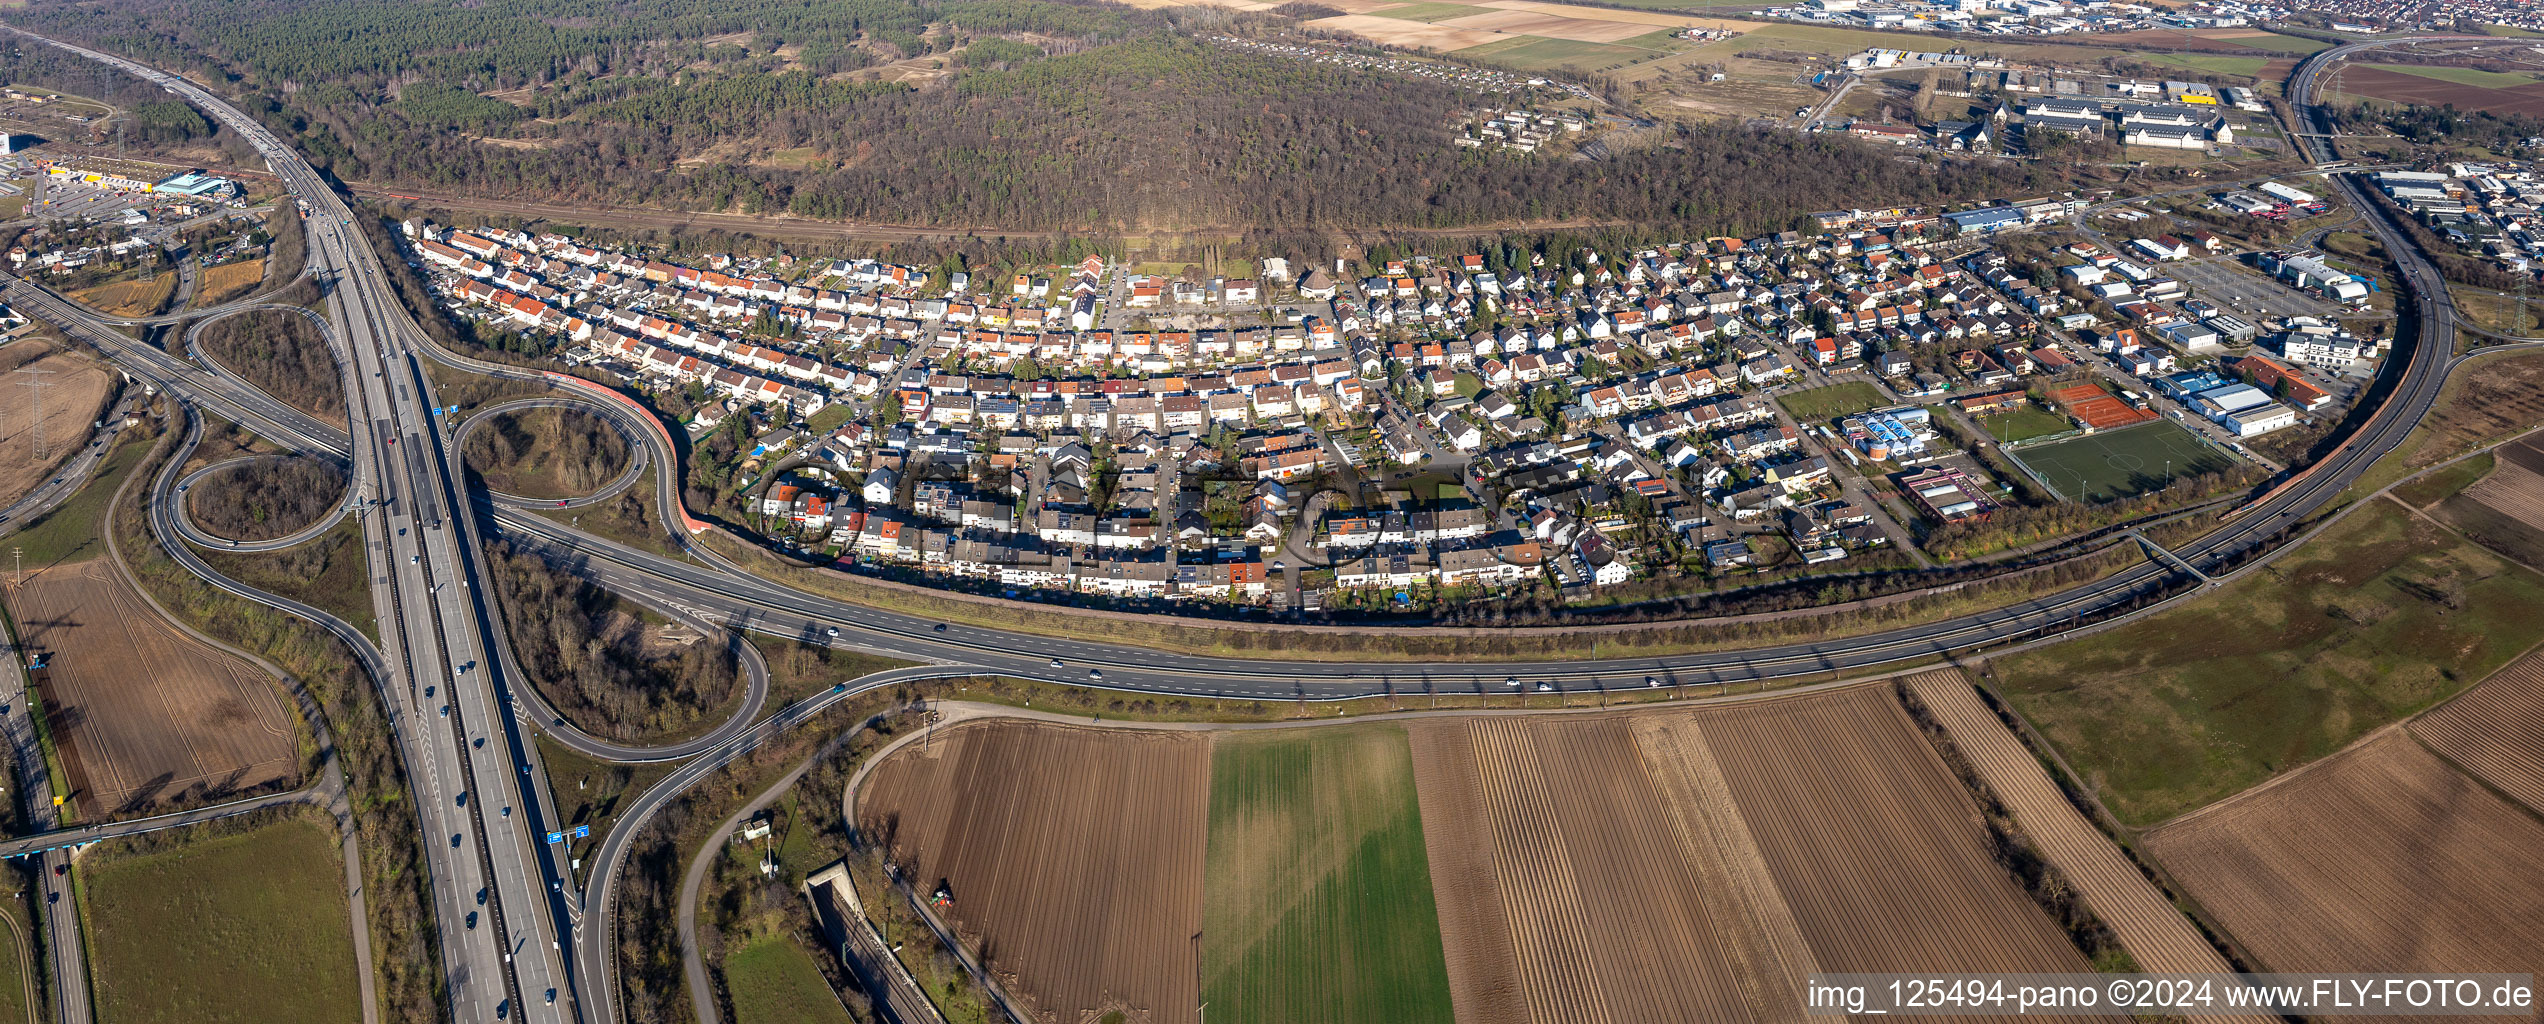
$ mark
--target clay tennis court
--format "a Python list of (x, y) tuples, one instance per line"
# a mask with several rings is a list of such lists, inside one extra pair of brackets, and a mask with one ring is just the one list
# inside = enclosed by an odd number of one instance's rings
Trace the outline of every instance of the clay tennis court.
[(206, 802), (286, 783), (298, 776), (295, 717), (277, 684), (256, 667), (184, 634), (165, 622), (104, 558), (34, 572), (8, 595), (24, 644), (49, 656), (50, 666), (36, 673), (39, 692), (82, 817), (90, 820), (143, 813), (165, 804)]
[(2050, 395), (2090, 428), (2096, 430), (2111, 430), (2157, 419), (2155, 412), (2130, 406), (2095, 384), (2079, 384), (2052, 390)]

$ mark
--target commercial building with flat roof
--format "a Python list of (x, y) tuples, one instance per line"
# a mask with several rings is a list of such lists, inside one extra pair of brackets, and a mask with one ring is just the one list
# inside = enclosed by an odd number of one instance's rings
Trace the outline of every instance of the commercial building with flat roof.
[(152, 191), (199, 197), (223, 197), (236, 193), (239, 189), (238, 185), (229, 179), (212, 176), (198, 170), (180, 173), (156, 184)]

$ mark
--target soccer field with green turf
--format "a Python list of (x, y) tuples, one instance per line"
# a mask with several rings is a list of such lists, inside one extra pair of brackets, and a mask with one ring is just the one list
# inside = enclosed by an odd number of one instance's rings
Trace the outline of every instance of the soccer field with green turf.
[(2008, 452), (2062, 496), (2072, 500), (2106, 501), (2162, 488), (2168, 477), (2219, 471), (2232, 465), (2231, 458), (2206, 444), (2175, 422), (2159, 421)]

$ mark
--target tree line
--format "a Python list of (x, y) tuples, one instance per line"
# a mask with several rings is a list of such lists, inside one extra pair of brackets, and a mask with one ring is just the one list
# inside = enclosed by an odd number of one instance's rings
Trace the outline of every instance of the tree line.
[(285, 310), (256, 310), (220, 318), (203, 327), (197, 341), (218, 363), (240, 374), (266, 393), (298, 409), (341, 426), (347, 422), (343, 387), (334, 358), (318, 329), (299, 313)]
[(543, 696), (577, 726), (614, 740), (633, 741), (677, 734), (698, 726), (732, 697), (741, 680), (735, 652), (717, 636), (690, 643), (671, 653), (649, 653), (642, 642), (643, 622), (616, 598), (589, 583), (556, 570), (540, 557), (497, 543), (486, 551), (485, 567), (497, 593), (514, 654)]
[[(1720, 125), (1664, 127), (1659, 143), (1598, 161), (1518, 157), (1451, 146), (1447, 126), (1478, 98), (1440, 83), (1228, 51), (1184, 34), (1195, 13), (1037, 0), (768, 0), (707, 6), (702, 0), (433, 2), (228, 0), (82, 0), (29, 14), (44, 27), (137, 55), (227, 75), (256, 112), (339, 178), (500, 196), (1017, 230), (1141, 234), (1160, 227), (1245, 227), (1272, 231), (1452, 227), (1594, 220), (1744, 234), (1786, 229), (1808, 210), (2007, 193), (2039, 186), (2027, 168), (1876, 152), (1847, 139)], [(892, 55), (959, 42), (984, 46), (954, 77), (925, 85), (851, 81), (742, 55), (838, 45)], [(1277, 26), (1279, 18), (1213, 12), (1207, 29)], [(997, 37), (1078, 41), (1081, 52), (1035, 58), (1042, 45)], [(674, 52), (720, 33), (749, 33), (750, 44)], [(785, 149), (818, 154), (810, 166), (778, 166), (766, 156)], [(530, 87), (515, 103), (483, 93)]]

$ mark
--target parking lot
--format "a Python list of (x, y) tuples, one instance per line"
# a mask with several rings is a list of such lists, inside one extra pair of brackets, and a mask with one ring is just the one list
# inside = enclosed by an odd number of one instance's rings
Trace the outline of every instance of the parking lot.
[(2300, 292), (2240, 264), (2229, 257), (2166, 264), (2166, 268), (2192, 289), (2195, 296), (2223, 306), (2248, 320), (2263, 317), (2305, 316), (2330, 317), (2342, 312), (2337, 304)]

